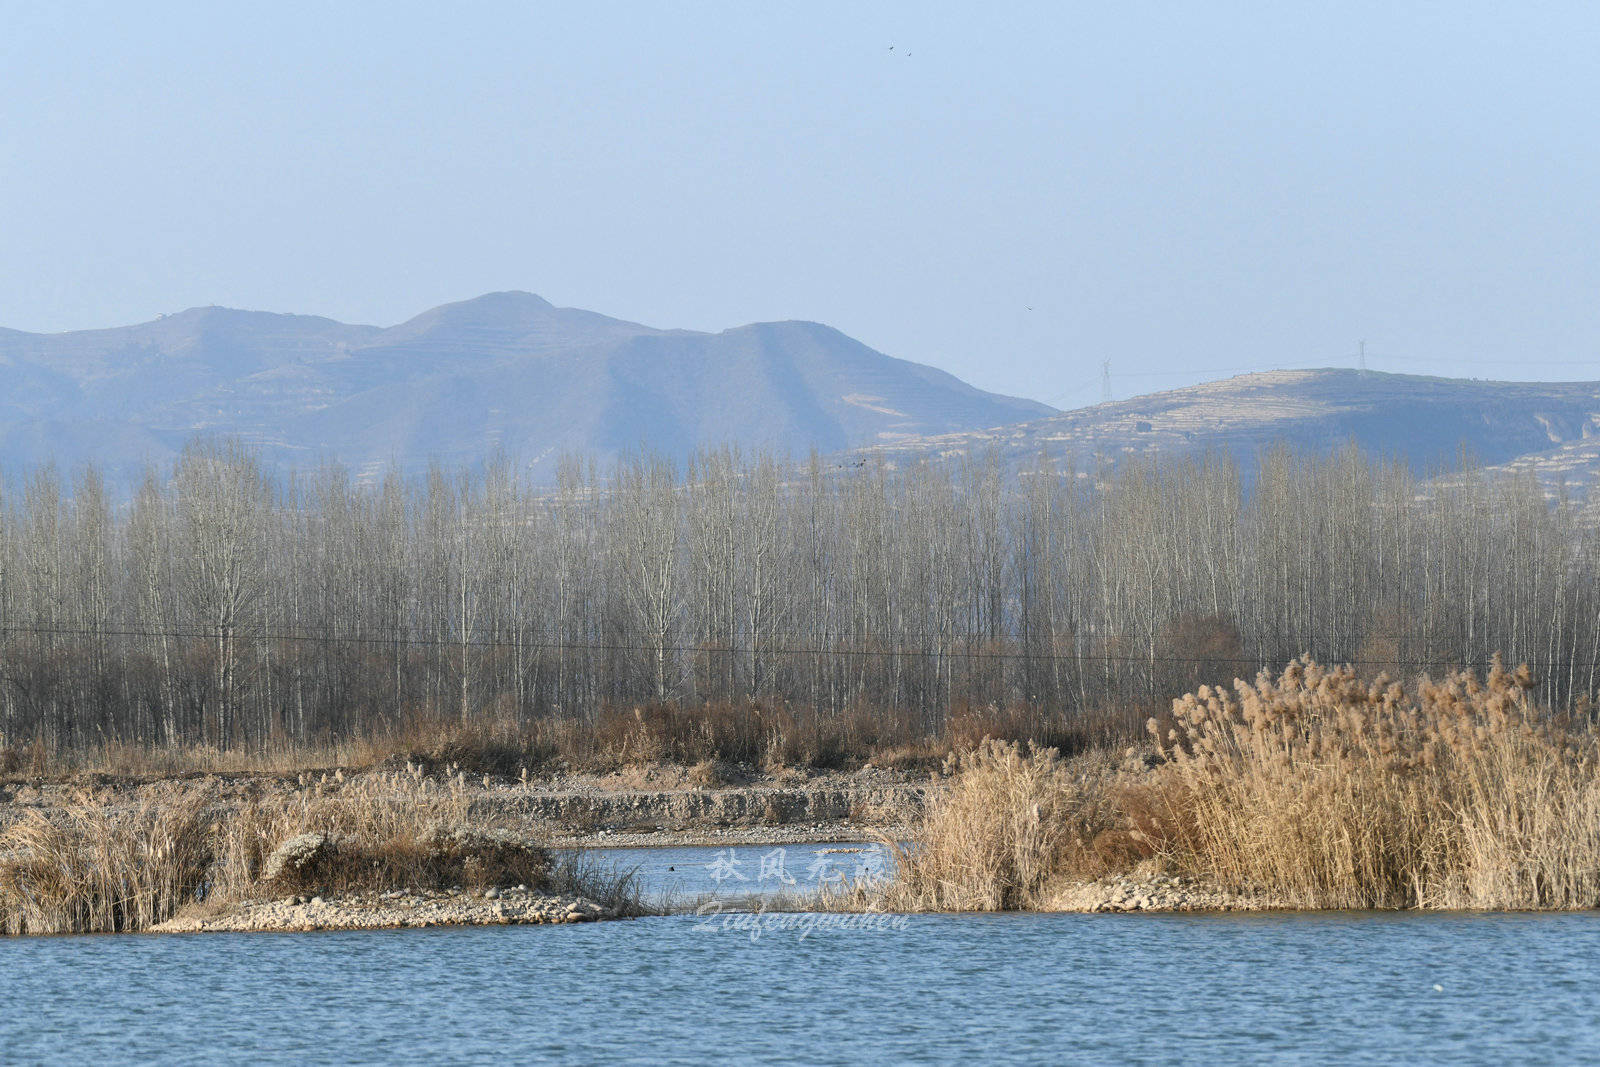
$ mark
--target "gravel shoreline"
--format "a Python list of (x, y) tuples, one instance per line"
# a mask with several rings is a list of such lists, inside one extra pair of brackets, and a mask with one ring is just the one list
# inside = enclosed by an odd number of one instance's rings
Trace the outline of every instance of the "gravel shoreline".
[(1051, 912), (1100, 913), (1164, 913), (1286, 910), (1288, 906), (1263, 895), (1234, 891), (1198, 880), (1179, 876), (1142, 876), (1135, 874), (1111, 876), (1091, 882), (1075, 882), (1057, 886), (1038, 910)]
[(582, 897), (544, 894), (520, 888), (472, 893), (461, 891), (400, 891), (354, 894), (334, 898), (296, 897), (266, 901), (246, 901), (214, 914), (199, 906), (150, 929), (156, 933), (243, 932), (291, 932), (501, 925), (541, 925), (586, 922), (620, 918), (615, 912)]

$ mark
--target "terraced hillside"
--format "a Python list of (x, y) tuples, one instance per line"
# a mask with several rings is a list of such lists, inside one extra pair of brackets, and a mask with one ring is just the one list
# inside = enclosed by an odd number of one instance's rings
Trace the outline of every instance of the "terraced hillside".
[(1027, 465), (1044, 453), (1061, 465), (1091, 466), (1096, 458), (1148, 453), (1193, 454), (1215, 449), (1247, 460), (1278, 442), (1309, 451), (1329, 450), (1353, 441), (1372, 454), (1404, 461), (1420, 475), (1455, 465), (1464, 452), (1482, 466), (1532, 470), (1547, 479), (1586, 482), (1600, 466), (1600, 382), (1546, 383), (1498, 382), (1323, 369), (1264, 372), (1082, 408), (1002, 428), (908, 439), (883, 446), (885, 453), (899, 463), (922, 455), (959, 455), (995, 448), (1009, 465)]

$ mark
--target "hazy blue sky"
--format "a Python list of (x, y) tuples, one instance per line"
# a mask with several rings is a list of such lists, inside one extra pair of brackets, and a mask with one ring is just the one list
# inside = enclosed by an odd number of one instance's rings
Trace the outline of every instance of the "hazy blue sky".
[(888, 353), (941, 366), (987, 388), (1073, 405), (1097, 400), (1101, 359), (1111, 359), (1118, 396), (1270, 366), (1350, 364), (1363, 337), (1375, 368), (1488, 377), (1600, 378), (1600, 6), (1588, 3), (788, 4), (404, 3), (138, 4), (9, 1), (0, 30), (0, 325), (44, 332), (120, 324), (209, 303), (391, 324), (444, 301), (509, 287), (655, 325), (715, 330), (757, 319), (807, 318), (828, 322)]

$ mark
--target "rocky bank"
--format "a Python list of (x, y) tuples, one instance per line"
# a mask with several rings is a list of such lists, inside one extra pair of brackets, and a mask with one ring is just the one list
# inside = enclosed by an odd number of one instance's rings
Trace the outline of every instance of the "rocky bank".
[(573, 896), (547, 895), (519, 887), (504, 890), (490, 889), (477, 894), (457, 889), (442, 891), (393, 891), (347, 895), (335, 898), (295, 896), (275, 900), (247, 901), (214, 913), (199, 905), (151, 929), (154, 933), (206, 932), (273, 932), (417, 928), (465, 925), (535, 925), (586, 922), (619, 917), (596, 902)]
[(1046, 898), (1040, 910), (1062, 912), (1098, 913), (1117, 912), (1211, 912), (1277, 910), (1288, 906), (1263, 894), (1235, 891), (1186, 876), (1155, 874), (1136, 872), (1130, 874), (1109, 876), (1092, 882), (1073, 882), (1058, 886)]

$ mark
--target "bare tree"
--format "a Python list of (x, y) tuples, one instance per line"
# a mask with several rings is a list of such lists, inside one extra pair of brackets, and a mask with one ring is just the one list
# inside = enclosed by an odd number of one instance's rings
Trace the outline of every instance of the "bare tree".
[(188, 603), (215, 642), (216, 670), (216, 740), (225, 744), (234, 740), (239, 628), (267, 587), (266, 559), (267, 529), (273, 504), (270, 487), (252, 454), (235, 441), (221, 442), (202, 441), (189, 445), (179, 458), (174, 477), (179, 523), (179, 572)]

